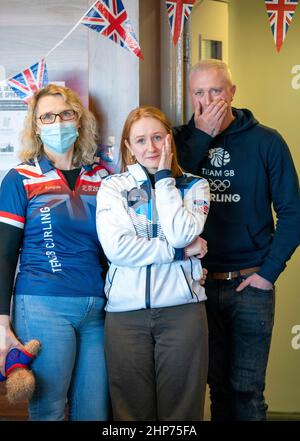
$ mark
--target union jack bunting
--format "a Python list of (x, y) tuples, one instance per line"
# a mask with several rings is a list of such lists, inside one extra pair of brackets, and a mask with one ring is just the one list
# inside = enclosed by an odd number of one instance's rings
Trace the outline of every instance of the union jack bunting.
[(25, 69), (7, 80), (7, 84), (27, 105), (34, 92), (40, 89), (48, 83), (48, 75), (46, 66), (45, 59), (43, 59), (35, 64)]
[(269, 18), (269, 20), (276, 47), (278, 53), (282, 46), (287, 33), (289, 27), (292, 21), (296, 8), (297, 8), (298, 0), (265, 0), (266, 7)]
[(166, 4), (168, 13), (170, 26), (174, 44), (176, 45), (183, 29), (183, 27), (189, 16), (192, 10), (195, 0), (180, 0), (170, 1), (166, 0)]
[(107, 37), (116, 43), (129, 50), (142, 59), (143, 59), (143, 56), (132, 26), (128, 18), (127, 12), (121, 0), (100, 0), (95, 3), (85, 15), (81, 22), (84, 25), (98, 32), (102, 35)]

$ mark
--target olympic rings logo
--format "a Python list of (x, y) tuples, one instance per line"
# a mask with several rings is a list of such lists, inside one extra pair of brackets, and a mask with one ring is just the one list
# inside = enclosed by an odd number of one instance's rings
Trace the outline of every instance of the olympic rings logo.
[(218, 191), (223, 192), (231, 186), (231, 182), (228, 180), (227, 179), (223, 181), (218, 179), (216, 180), (209, 179), (210, 187), (211, 191)]

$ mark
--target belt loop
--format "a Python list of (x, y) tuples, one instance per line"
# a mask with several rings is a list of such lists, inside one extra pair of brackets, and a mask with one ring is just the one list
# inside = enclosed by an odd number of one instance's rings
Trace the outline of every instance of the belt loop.
[(238, 277), (237, 277), (239, 281), (239, 283), (242, 283), (240, 282), (244, 279), (243, 278), (241, 274), (240, 270), (237, 271)]
[(232, 271), (228, 272), (228, 277), (227, 275), (226, 280), (231, 280), (232, 278), (232, 272), (230, 272)]

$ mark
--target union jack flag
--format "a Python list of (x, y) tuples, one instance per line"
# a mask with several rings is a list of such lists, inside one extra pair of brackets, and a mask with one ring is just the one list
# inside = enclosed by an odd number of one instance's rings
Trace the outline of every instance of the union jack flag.
[(101, 0), (96, 2), (86, 14), (80, 23), (90, 28), (109, 38), (116, 43), (131, 51), (138, 57), (143, 58), (143, 56), (132, 26), (128, 18), (127, 12), (125, 9), (121, 0)]
[(195, 200), (193, 201), (194, 209), (197, 211), (199, 211), (205, 214), (206, 215), (208, 215), (209, 209), (209, 205), (207, 201), (203, 200)]
[(265, 0), (266, 7), (269, 18), (269, 20), (276, 47), (278, 53), (282, 46), (296, 9), (297, 8), (298, 0)]
[(170, 1), (166, 0), (166, 4), (169, 18), (169, 21), (173, 38), (174, 44), (176, 45), (179, 38), (183, 29), (183, 27), (189, 16), (192, 10), (195, 0), (180, 0)]
[(12, 90), (27, 104), (34, 93), (48, 83), (48, 75), (46, 66), (45, 59), (42, 60), (19, 73), (12, 77), (7, 80), (7, 83)]

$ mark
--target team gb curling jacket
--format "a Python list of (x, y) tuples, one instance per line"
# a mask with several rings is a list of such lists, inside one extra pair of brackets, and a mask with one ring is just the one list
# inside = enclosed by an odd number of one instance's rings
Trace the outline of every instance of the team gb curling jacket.
[(128, 172), (107, 177), (103, 182), (97, 197), (97, 227), (98, 235), (105, 253), (110, 262), (110, 267), (106, 278), (105, 291), (107, 298), (106, 311), (115, 312), (173, 306), (202, 301), (206, 299), (205, 290), (199, 283), (202, 274), (201, 261), (196, 258), (184, 258), (184, 248), (194, 240), (202, 232), (209, 209), (209, 186), (206, 180), (187, 173), (175, 179), (169, 170), (162, 170), (155, 173), (155, 188), (153, 188), (146, 169), (139, 164), (128, 166)]

